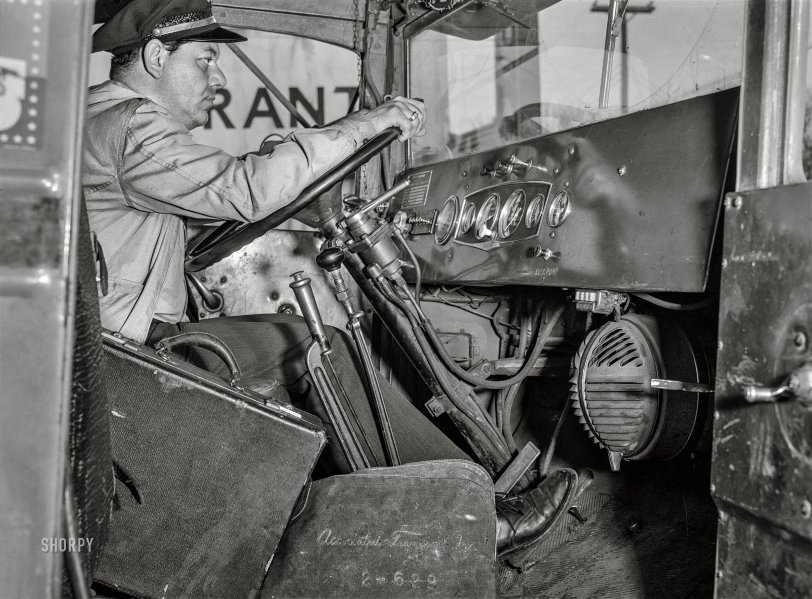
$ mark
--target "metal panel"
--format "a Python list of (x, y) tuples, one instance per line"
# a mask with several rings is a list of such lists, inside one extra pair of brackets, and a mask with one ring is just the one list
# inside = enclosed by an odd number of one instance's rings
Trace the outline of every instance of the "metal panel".
[(45, 598), (59, 595), (61, 572), (61, 554), (43, 551), (42, 540), (61, 536), (62, 490), (68, 420), (72, 335), (72, 283), (75, 270), (75, 242), (71, 236), (78, 211), (74, 210), (79, 192), (79, 155), (84, 114), (92, 3), (49, 0), (9, 1), (3, 4), (0, 26), (0, 62), (3, 93), (0, 97), (0, 380), (0, 539), (0, 587), (4, 596)]
[[(319, 252), (322, 238), (319, 233), (295, 231), (275, 231), (257, 239), (240, 250), (196, 274), (207, 287), (221, 294), (224, 299), (224, 305), (218, 313), (208, 312), (200, 301), (200, 318), (269, 313), (299, 313), (299, 308), (293, 292), (289, 285), (291, 273), (302, 271), (313, 281), (312, 285), (324, 322), (329, 325), (344, 329), (347, 323), (347, 316), (343, 307), (335, 298), (329, 277), (326, 272), (316, 266), (314, 258)], [(357, 302), (359, 295), (356, 286), (350, 278), (349, 283)]]
[(299, 1), (295, 0), (231, 0), (213, 2), (213, 11), (221, 22), (236, 27), (269, 31), (312, 38), (353, 49), (357, 26), (357, 36), (361, 35), (360, 27), (363, 23), (365, 15), (363, 5), (349, 0), (334, 0), (327, 2), (316, 0)]
[(722, 597), (812, 597), (812, 411), (797, 401), (788, 400), (770, 404), (748, 404), (743, 397), (743, 386), (754, 385), (772, 387), (782, 382), (793, 369), (812, 357), (812, 262), (812, 183), (734, 195), (726, 200), (719, 339), (720, 345), (717, 362), (712, 489), (719, 507), (717, 596)]
[(345, 19), (352, 20), (357, 6), (363, 6), (364, 2), (357, 0), (213, 0), (212, 6), (239, 9), (249, 9), (267, 12), (286, 13), (308, 17), (313, 16), (334, 19)]
[[(407, 172), (414, 179), (412, 187), (393, 200), (393, 210), (406, 203), (408, 215), (430, 219), (449, 196), (465, 197), (496, 184), (512, 191), (518, 182), (546, 182), (552, 185), (542, 224), (536, 236), (509, 244), (469, 246), (454, 241), (439, 247), (431, 235), (413, 235), (409, 241), (423, 264), (425, 281), (490, 285), (515, 284), (635, 290), (697, 292), (704, 290), (734, 130), (738, 92), (737, 88), (618, 118)], [(498, 162), (507, 163), (512, 155), (533, 165), (526, 174), (520, 166), (504, 177), (482, 175)], [(550, 226), (550, 211), (555, 205), (554, 198), (563, 192), (570, 196), (570, 215), (557, 227)]]

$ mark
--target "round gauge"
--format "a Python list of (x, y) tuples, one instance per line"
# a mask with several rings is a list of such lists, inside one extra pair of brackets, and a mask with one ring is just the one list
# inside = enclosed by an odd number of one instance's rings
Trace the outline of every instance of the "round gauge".
[(564, 222), (570, 213), (571, 209), (570, 195), (566, 190), (562, 190), (556, 195), (551, 203), (547, 218), (548, 224), (552, 227), (558, 227)]
[(525, 218), (525, 223), (528, 229), (535, 229), (539, 223), (543, 214), (544, 200), (545, 199), (543, 194), (536, 194), (533, 198), (528, 206)]
[(499, 196), (494, 193), (489, 195), (480, 208), (476, 218), (475, 229), (475, 237), (479, 240), (491, 238), (495, 235), (496, 231), (497, 220), (499, 212)]
[(452, 236), (458, 210), (458, 200), (456, 196), (451, 196), (445, 201), (437, 217), (434, 232), (434, 237), (437, 244), (442, 245), (446, 243)]
[(526, 196), (523, 190), (519, 189), (510, 194), (505, 203), (501, 211), (498, 224), (498, 230), (500, 237), (507, 238), (515, 232), (521, 223), (524, 212), (526, 200)]
[(459, 228), (459, 233), (464, 234), (468, 233), (474, 224), (476, 211), (474, 205), (468, 202), (464, 202)]

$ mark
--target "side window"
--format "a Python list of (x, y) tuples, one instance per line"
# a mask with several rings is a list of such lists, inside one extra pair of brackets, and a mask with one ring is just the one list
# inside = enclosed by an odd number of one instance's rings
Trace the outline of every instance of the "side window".
[[(249, 40), (238, 46), (312, 125), (323, 125), (346, 115), (355, 97), (359, 74), (357, 57), (352, 51), (316, 40), (262, 31), (240, 30)], [(280, 102), (227, 46), (220, 44), (221, 56), (218, 63), (228, 79), (227, 88), (219, 91), (207, 125), (193, 131), (193, 136), (200, 142), (221, 148), (235, 155), (258, 150), (265, 137), (280, 138), (301, 127)], [(91, 63), (91, 85), (108, 79), (109, 53), (94, 54)]]

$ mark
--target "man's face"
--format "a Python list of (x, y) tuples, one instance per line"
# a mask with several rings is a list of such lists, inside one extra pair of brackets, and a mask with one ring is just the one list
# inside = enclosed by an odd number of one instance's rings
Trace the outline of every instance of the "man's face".
[(158, 82), (162, 103), (170, 112), (190, 129), (204, 125), (208, 119), (208, 111), (214, 104), (215, 92), (226, 85), (227, 79), (216, 63), (219, 58), (219, 46), (214, 42), (186, 42), (166, 56), (162, 74)]

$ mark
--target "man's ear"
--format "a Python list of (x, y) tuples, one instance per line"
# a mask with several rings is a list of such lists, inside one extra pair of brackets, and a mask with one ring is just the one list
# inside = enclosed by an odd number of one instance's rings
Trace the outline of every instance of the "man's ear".
[(154, 78), (160, 78), (163, 70), (165, 58), (168, 53), (162, 43), (158, 39), (154, 39), (147, 42), (142, 51), (142, 60), (145, 70)]

